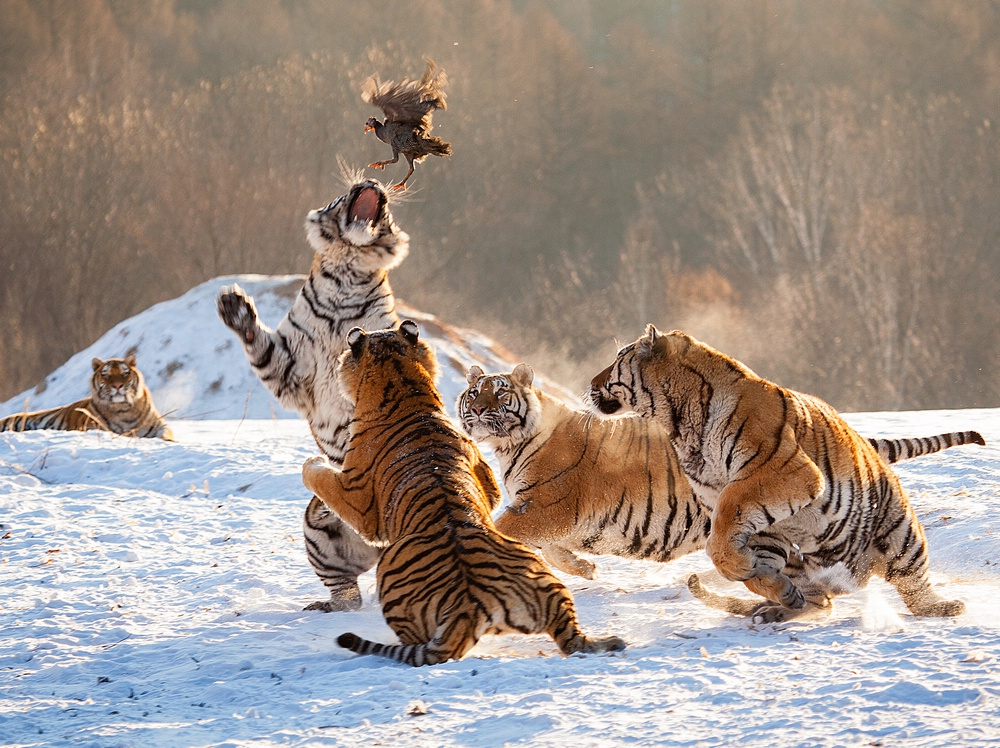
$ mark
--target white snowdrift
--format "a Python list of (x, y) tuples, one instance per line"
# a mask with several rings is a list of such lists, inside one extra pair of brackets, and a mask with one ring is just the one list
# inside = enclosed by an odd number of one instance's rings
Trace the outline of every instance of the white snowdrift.
[[(306, 563), (299, 526), (307, 495), (299, 480), (300, 464), (316, 450), (304, 423), (273, 408), (213, 311), (217, 280), (122, 324), (49, 378), (47, 391), (32, 397), (32, 408), (68, 402), (80, 395), (71, 380), (88, 374), (90, 357), (120, 355), (133, 344), (158, 400), (172, 398), (177, 444), (92, 433), (0, 434), (0, 742), (14, 745), (173, 746), (204, 745), (594, 746), (617, 745), (784, 746), (982, 746), (1000, 739), (1000, 519), (1000, 410), (858, 414), (848, 418), (863, 434), (897, 436), (976, 428), (986, 436), (988, 447), (967, 446), (903, 464), (897, 469), (928, 531), (934, 579), (948, 596), (966, 600), (968, 613), (951, 620), (913, 618), (884, 582), (839, 599), (827, 620), (760, 626), (702, 607), (683, 586), (690, 571), (702, 573), (713, 589), (741, 592), (719, 578), (702, 552), (665, 565), (598, 556), (599, 580), (566, 577), (586, 631), (625, 637), (630, 647), (621, 654), (563, 658), (545, 636), (486, 637), (463, 661), (416, 669), (338, 649), (334, 639), (345, 630), (392, 642), (373, 595), (374, 574), (363, 576), (364, 609), (353, 613), (325, 614), (300, 610), (324, 592)], [(488, 371), (512, 365), (500, 354), (488, 361), (489, 340), (420, 319), (442, 357), (455, 356), (442, 385), (452, 400), (474, 355)], [(286, 280), (241, 278), (270, 325), (279, 321)]]

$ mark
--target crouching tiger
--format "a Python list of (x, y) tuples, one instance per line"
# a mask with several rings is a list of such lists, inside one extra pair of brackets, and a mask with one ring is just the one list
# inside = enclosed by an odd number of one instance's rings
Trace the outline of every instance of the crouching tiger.
[(494, 477), (475, 444), (452, 426), (434, 383), (437, 365), (432, 350), (419, 338), (417, 325), (407, 319), (398, 328), (367, 333), (356, 327), (347, 334), (348, 349), (339, 357), (338, 380), (343, 394), (355, 406), (342, 471), (331, 466), (325, 457), (313, 457), (303, 465), (303, 483), (367, 540), (383, 547), (377, 567), (377, 587), (384, 618), (403, 644), (384, 646), (345, 632), (337, 643), (359, 654), (379, 654), (417, 667), (463, 657), (485, 633), (549, 633), (563, 653), (620, 650), (626, 645), (619, 637), (589, 638), (580, 631), (570, 593), (529, 547), (496, 531), (489, 513), (502, 499)]
[[(496, 520), (497, 530), (540, 549), (547, 560), (561, 571), (591, 579), (596, 576), (596, 566), (576, 553), (607, 554), (665, 562), (705, 547), (711, 527), (710, 511), (695, 498), (665, 429), (654, 420), (635, 415), (612, 419), (595, 418), (593, 414), (574, 410), (532, 385), (534, 374), (529, 365), (521, 363), (510, 373), (486, 374), (476, 365), (467, 372), (468, 387), (459, 394), (456, 407), (460, 425), (472, 438), (494, 449), (511, 503)], [(916, 439), (868, 439), (888, 463), (983, 439), (977, 432), (961, 432)]]
[[(963, 602), (943, 599), (930, 585), (925, 534), (896, 477), (879, 455), (879, 448), (857, 434), (826, 402), (764, 381), (741, 363), (678, 331), (662, 334), (651, 324), (641, 338), (620, 350), (614, 362), (592, 380), (590, 395), (594, 408), (606, 415), (630, 410), (659, 422), (668, 431), (696, 497), (712, 509), (712, 530), (707, 543), (708, 553), (719, 572), (767, 599), (758, 603), (711, 594), (695, 576), (688, 583), (693, 593), (711, 605), (766, 621), (786, 620), (810, 611), (828, 610), (833, 596), (865, 583), (876, 573), (895, 586), (905, 604), (915, 615), (954, 616), (964, 612)], [(849, 572), (848, 586), (838, 581), (837, 568)], [(966, 440), (982, 443), (980, 435), (970, 431)], [(888, 457), (911, 455), (905, 449)]]
[(96, 357), (92, 359), (93, 372), (89, 381), (91, 396), (61, 407), (33, 412), (16, 414), (0, 419), (0, 431), (23, 431), (49, 429), (78, 431), (101, 430), (136, 437), (151, 437), (174, 441), (173, 432), (157, 411), (143, 377), (136, 365), (136, 357), (130, 354), (123, 359), (110, 359), (106, 361)]

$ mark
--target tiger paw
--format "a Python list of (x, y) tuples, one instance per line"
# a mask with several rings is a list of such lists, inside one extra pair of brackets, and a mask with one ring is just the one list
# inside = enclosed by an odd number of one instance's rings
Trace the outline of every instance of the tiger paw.
[(236, 284), (232, 286), (225, 286), (221, 288), (217, 301), (217, 311), (224, 324), (239, 335), (247, 343), (252, 343), (255, 337), (258, 326), (258, 316), (253, 300)]
[(360, 590), (355, 584), (353, 590), (347, 590), (340, 594), (331, 593), (330, 599), (311, 603), (303, 608), (304, 611), (309, 611), (316, 610), (327, 613), (334, 612), (341, 612), (357, 610), (362, 607), (362, 599)]
[(302, 466), (302, 481), (306, 488), (317, 494), (318, 480), (324, 474), (334, 470), (328, 459), (325, 455), (317, 455), (307, 459)]
[(744, 585), (751, 591), (773, 602), (792, 610), (802, 610), (807, 603), (801, 590), (785, 574), (763, 574), (744, 581)]
[(603, 638), (587, 638), (586, 643), (581, 651), (588, 653), (596, 653), (612, 651), (622, 651), (627, 647), (626, 642), (617, 636), (611, 636)]

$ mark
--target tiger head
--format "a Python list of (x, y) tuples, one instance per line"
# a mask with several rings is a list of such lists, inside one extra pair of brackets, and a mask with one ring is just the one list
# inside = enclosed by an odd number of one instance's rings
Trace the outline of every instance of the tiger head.
[(93, 373), (91, 379), (91, 394), (94, 399), (108, 403), (132, 404), (141, 397), (145, 389), (142, 375), (136, 367), (136, 357), (131, 354), (122, 359), (110, 359), (106, 361), (96, 357), (92, 359)]
[(404, 398), (409, 394), (426, 394), (431, 392), (440, 401), (434, 382), (437, 376), (437, 361), (431, 347), (420, 339), (417, 323), (411, 320), (403, 320), (397, 328), (367, 332), (357, 327), (351, 329), (346, 337), (348, 347), (338, 358), (338, 383), (344, 397), (356, 407), (365, 393), (374, 393), (384, 401)]
[(519, 443), (531, 437), (538, 431), (541, 421), (541, 405), (537, 394), (532, 386), (533, 372), (530, 366), (521, 362), (510, 374), (486, 375), (480, 366), (472, 366), (467, 374), (468, 387), (458, 396), (456, 408), (460, 423), (464, 431), (475, 440), (488, 442), (511, 441)]
[(381, 269), (388, 270), (398, 265), (408, 254), (409, 235), (397, 227), (388, 208), (388, 195), (379, 181), (370, 179), (355, 183), (347, 193), (323, 208), (310, 211), (305, 222), (307, 237), (316, 254), (314, 264), (350, 265), (360, 271), (371, 272)]
[(674, 403), (703, 403), (712, 393), (706, 391), (708, 378), (727, 371), (739, 376), (756, 376), (749, 368), (681, 331), (662, 333), (649, 323), (643, 336), (619, 350), (613, 363), (593, 378), (589, 392), (590, 403), (594, 410), (605, 416), (634, 412), (645, 417), (654, 417), (664, 425), (672, 437), (676, 436), (676, 418), (685, 416), (675, 411)]

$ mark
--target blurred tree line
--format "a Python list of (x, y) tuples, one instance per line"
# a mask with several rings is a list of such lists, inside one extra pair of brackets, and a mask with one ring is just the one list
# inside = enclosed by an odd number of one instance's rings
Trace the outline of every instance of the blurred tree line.
[(421, 74), (423, 54), (433, 57), (449, 74), (449, 108), (435, 117), (435, 133), (453, 143), (454, 156), (425, 162), (392, 210), (412, 238), (411, 256), (391, 279), (398, 296), (447, 320), (487, 332), (543, 371), (579, 388), (648, 322), (690, 332), (783, 384), (818, 394), (842, 409), (1000, 406), (1000, 4), (992, 0), (861, 1), (725, 0), (383, 0), (379, 2), (191, 0), (0, 0), (0, 400), (28, 387), (117, 322), (218, 274), (306, 272), (310, 254), (302, 228), (305, 213), (343, 193), (340, 162), (353, 169), (388, 155), (385, 146), (361, 130), (374, 111), (360, 101), (359, 84), (373, 72), (392, 79)]

